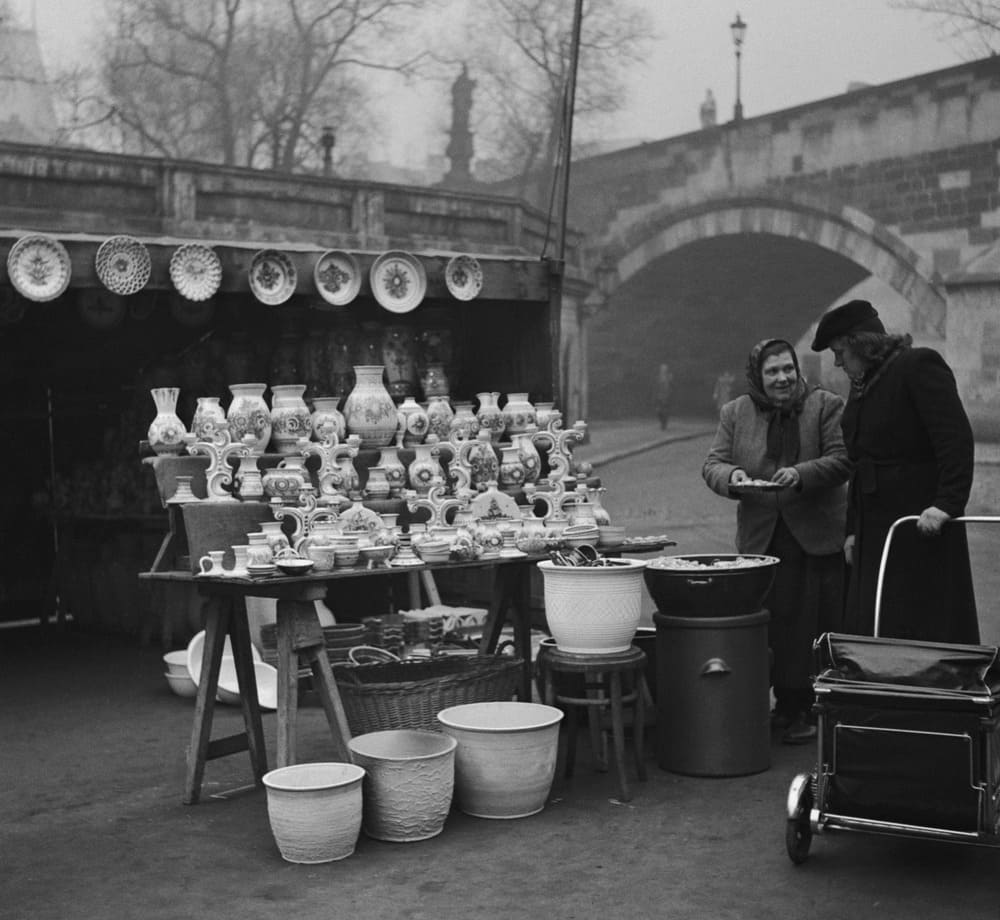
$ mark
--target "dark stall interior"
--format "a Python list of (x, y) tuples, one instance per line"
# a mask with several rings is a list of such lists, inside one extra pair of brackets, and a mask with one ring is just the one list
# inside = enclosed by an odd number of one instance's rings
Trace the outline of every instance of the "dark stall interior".
[(0, 533), (6, 551), (0, 556), (0, 622), (66, 613), (83, 628), (141, 633), (148, 604), (135, 574), (151, 566), (168, 525), (151, 469), (141, 462), (140, 445), (155, 414), (151, 387), (179, 386), (178, 416), (189, 426), (199, 396), (220, 396), (227, 407), (230, 383), (307, 384), (306, 397), (349, 394), (355, 364), (384, 364), (394, 397), (407, 392), (422, 401), (421, 376), (430, 362), (443, 364), (452, 400), (473, 400), (480, 391), (528, 391), (533, 400), (553, 399), (551, 317), (547, 303), (477, 300), (474, 304), (429, 299), (406, 315), (393, 315), (363, 295), (344, 308), (300, 296), (278, 307), (265, 306), (246, 293), (222, 294), (198, 304), (166, 291), (146, 291), (126, 298), (95, 289), (70, 290), (50, 303), (31, 303), (7, 288), (0, 316), (0, 378), (7, 397), (4, 416), (22, 457), (0, 501)]

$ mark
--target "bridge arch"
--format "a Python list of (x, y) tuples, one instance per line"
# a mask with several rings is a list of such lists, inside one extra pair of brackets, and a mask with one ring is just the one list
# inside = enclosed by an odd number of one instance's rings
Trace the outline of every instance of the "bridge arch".
[(906, 244), (897, 234), (852, 206), (831, 207), (811, 200), (801, 194), (768, 198), (757, 193), (709, 198), (689, 206), (661, 210), (630, 226), (619, 238), (606, 240), (603, 248), (616, 260), (620, 281), (625, 282), (660, 257), (697, 242), (726, 236), (764, 234), (814, 245), (845, 258), (888, 285), (911, 305), (911, 327), (908, 331), (926, 341), (945, 338), (946, 296), (927, 260)]

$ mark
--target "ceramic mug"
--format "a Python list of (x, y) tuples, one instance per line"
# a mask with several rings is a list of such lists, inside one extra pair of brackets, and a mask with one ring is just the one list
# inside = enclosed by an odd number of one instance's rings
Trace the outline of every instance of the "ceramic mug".
[(218, 550), (216, 551), (211, 551), (199, 559), (199, 568), (201, 574), (218, 576), (225, 574), (223, 562), (225, 551)]
[(234, 567), (226, 573), (229, 576), (242, 577), (249, 577), (249, 573), (247, 569), (249, 545), (233, 545), (232, 548), (235, 559)]
[(333, 569), (335, 564), (335, 548), (331, 545), (324, 545), (308, 544), (305, 548), (305, 555), (315, 562), (314, 571), (329, 571)]

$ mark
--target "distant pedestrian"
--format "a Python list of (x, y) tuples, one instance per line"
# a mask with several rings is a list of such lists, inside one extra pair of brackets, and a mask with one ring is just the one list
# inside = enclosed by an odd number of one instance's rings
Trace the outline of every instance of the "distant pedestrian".
[(669, 421), (671, 412), (673, 375), (667, 363), (660, 364), (656, 395), (656, 412), (660, 425), (661, 430), (665, 430)]

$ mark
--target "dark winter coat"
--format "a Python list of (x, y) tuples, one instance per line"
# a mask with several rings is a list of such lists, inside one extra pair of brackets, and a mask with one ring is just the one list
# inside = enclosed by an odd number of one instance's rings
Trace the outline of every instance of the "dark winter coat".
[[(950, 368), (936, 351), (926, 348), (908, 348), (891, 360), (863, 394), (851, 394), (843, 414), (844, 440), (854, 467), (849, 493), (848, 529), (856, 538), (845, 616), (845, 632), (872, 635), (879, 565), (885, 539), (892, 523), (902, 516), (917, 515), (932, 505), (954, 517), (963, 514), (971, 488), (974, 464), (974, 438)], [(978, 643), (978, 625), (964, 525), (946, 523), (940, 537), (921, 537), (910, 522), (898, 527), (892, 539), (882, 596), (879, 635), (954, 643)]]

